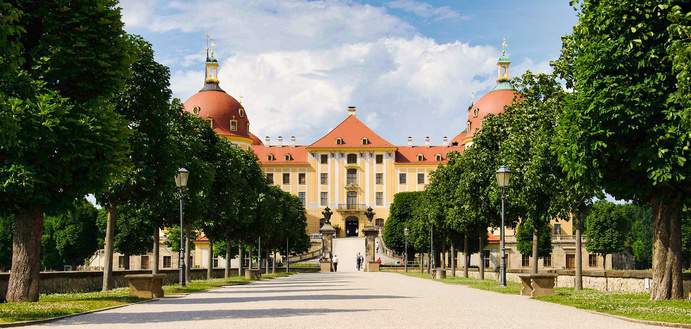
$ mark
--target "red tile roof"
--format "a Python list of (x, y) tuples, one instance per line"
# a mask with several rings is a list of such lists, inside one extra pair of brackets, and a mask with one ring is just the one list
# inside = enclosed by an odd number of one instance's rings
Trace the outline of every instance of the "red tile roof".
[[(306, 146), (276, 146), (256, 145), (252, 145), (252, 149), (258, 158), (261, 165), (308, 165)], [(273, 155), (275, 160), (269, 160), (269, 155)], [(286, 155), (290, 155), (290, 160), (286, 160)]]
[[(312, 144), (307, 148), (394, 148), (395, 146), (382, 138), (356, 117), (357, 116), (353, 114), (349, 116), (327, 134)], [(337, 144), (337, 138), (343, 139), (343, 144)], [(363, 138), (369, 139), (369, 144), (363, 144)]]
[[(462, 152), (462, 147), (456, 146), (399, 146), (396, 151), (396, 155), (395, 162), (398, 164), (437, 164), (446, 163), (448, 160), (447, 154), (454, 151)], [(441, 162), (436, 159), (436, 155), (441, 155)], [(418, 160), (418, 155), (422, 155), (422, 160)]]

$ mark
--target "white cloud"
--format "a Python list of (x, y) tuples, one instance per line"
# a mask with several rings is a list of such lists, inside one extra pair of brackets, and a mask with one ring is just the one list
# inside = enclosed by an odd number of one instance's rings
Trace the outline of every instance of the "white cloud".
[[(253, 132), (259, 136), (295, 135), (302, 144), (309, 144), (345, 118), (347, 105), (358, 106), (358, 116), (393, 143), (405, 143), (405, 138), (411, 134), (417, 142), (429, 135), (439, 144), (443, 135), (452, 137), (464, 129), (466, 110), (473, 92), (484, 92), (494, 85), (498, 50), (494, 47), (468, 44), (461, 42), (440, 43), (420, 35), (410, 26), (381, 8), (344, 1), (331, 0), (317, 1), (291, 0), (277, 1), (260, 0), (256, 1), (179, 1), (159, 3), (155, 11), (166, 13), (156, 15), (139, 27), (152, 33), (169, 32), (191, 32), (200, 36), (209, 31), (217, 40), (221, 87), (242, 102), (248, 112)], [(173, 68), (171, 83), (176, 96), (185, 99), (200, 89), (203, 81), (203, 66), (199, 51), (191, 54), (176, 54), (178, 66)], [(526, 63), (527, 67), (542, 64)], [(125, 18), (136, 23), (137, 19)], [(125, 15), (131, 11), (125, 7)]]
[(120, 0), (119, 3), (122, 10), (122, 14), (125, 25), (128, 28), (146, 25), (152, 18), (155, 5), (155, 0)]
[(428, 19), (436, 20), (438, 21), (443, 20), (465, 18), (460, 13), (446, 6), (435, 7), (427, 3), (413, 0), (395, 0), (387, 3), (388, 8), (396, 9), (411, 13), (423, 18)]

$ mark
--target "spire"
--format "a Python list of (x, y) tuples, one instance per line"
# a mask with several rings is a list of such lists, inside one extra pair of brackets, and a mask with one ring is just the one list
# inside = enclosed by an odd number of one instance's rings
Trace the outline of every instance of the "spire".
[(512, 90), (513, 88), (509, 81), (510, 81), (509, 67), (511, 62), (509, 57), (507, 54), (508, 43), (504, 37), (501, 44), (502, 48), (502, 51), (501, 55), (498, 59), (497, 65), (498, 67), (498, 72), (497, 85), (493, 90)]
[(219, 64), (215, 57), (215, 42), (207, 33), (206, 37), (206, 41), (207, 45), (206, 50), (205, 75), (205, 79), (204, 86), (201, 91), (212, 90), (223, 91), (219, 85), (218, 74), (218, 70)]

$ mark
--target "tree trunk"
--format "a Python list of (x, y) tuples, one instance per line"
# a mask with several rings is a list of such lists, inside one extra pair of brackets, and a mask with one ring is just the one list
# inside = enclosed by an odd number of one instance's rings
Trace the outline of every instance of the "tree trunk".
[(240, 241), (238, 241), (238, 276), (242, 277), (243, 275), (243, 243)]
[(230, 277), (231, 257), (231, 241), (227, 239), (226, 243), (225, 258), (225, 263), (224, 278), (227, 279)]
[(265, 274), (269, 274), (269, 253), (268, 249), (265, 253), (265, 257), (264, 261), (265, 267)]
[(185, 282), (190, 282), (191, 280), (190, 274), (190, 270), (193, 265), (190, 261), (190, 246), (189, 235), (189, 231), (185, 234), (184, 245), (185, 243), (184, 251), (185, 263), (186, 265), (184, 271)]
[(213, 278), (213, 261), (214, 257), (213, 242), (210, 238), (209, 241), (209, 252), (208, 257), (207, 276), (207, 280), (209, 280)]
[(38, 302), (39, 294), (40, 266), (40, 255), (41, 239), (43, 231), (43, 210), (39, 207), (25, 210), (15, 215), (15, 229), (13, 234), (12, 255), (12, 262), (10, 276), (7, 289), (6, 300), (9, 302)]
[(272, 270), (271, 273), (276, 273), (276, 251), (274, 251), (273, 254), (272, 266)]
[(154, 274), (158, 274), (159, 265), (160, 243), (160, 232), (159, 227), (155, 227), (154, 229), (153, 244), (152, 259), (153, 257), (151, 264), (151, 273)]
[[(531, 264), (531, 274), (537, 274), (538, 272), (538, 238), (539, 238), (538, 234), (538, 230), (539, 229), (535, 228), (533, 233), (532, 246), (532, 256), (530, 260)], [(535, 224), (532, 225), (535, 227)]]
[(423, 273), (424, 267), (424, 258), (422, 253), (420, 253), (419, 256), (419, 261), (420, 273)]
[(103, 274), (102, 291), (107, 291), (113, 289), (114, 284), (112, 270), (113, 272), (113, 256), (114, 232), (116, 216), (116, 212), (115, 205), (111, 204), (107, 206), (107, 222), (105, 239), (104, 244), (104, 255), (103, 253), (104, 261)]
[(469, 272), (468, 274), (470, 263), (469, 243), (468, 239), (467, 234), (465, 234), (463, 244), (464, 242), (464, 253), (463, 251), (464, 259), (464, 277), (467, 278), (469, 277)]
[(582, 290), (582, 227), (583, 219), (586, 213), (578, 211), (580, 212), (574, 218), (575, 222), (574, 224), (575, 228), (576, 250), (575, 259), (576, 257), (576, 263), (574, 283), (574, 287), (576, 291)]
[(451, 252), (451, 260), (450, 258), (451, 264), (451, 276), (454, 277), (456, 276), (456, 261), (455, 263), (456, 253), (455, 247), (453, 243), (453, 241), (450, 246)]
[(606, 260), (607, 254), (603, 254), (603, 273), (605, 280), (605, 291), (608, 291), (608, 280), (606, 270)]
[(481, 232), (479, 239), (479, 254), (480, 258), (479, 267), (479, 276), (480, 280), (484, 280), (485, 273), (484, 260), (484, 238)]
[(653, 247), (651, 300), (676, 299), (684, 299), (683, 292), (681, 246), (681, 212), (682, 208), (681, 197), (681, 193), (670, 192), (673, 196), (664, 195), (660, 196), (655, 196), (652, 201), (653, 219)]

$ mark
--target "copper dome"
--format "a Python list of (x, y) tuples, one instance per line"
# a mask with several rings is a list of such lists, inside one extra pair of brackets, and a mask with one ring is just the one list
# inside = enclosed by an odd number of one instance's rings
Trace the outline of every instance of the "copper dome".
[(184, 104), (185, 110), (196, 114), (201, 118), (209, 121), (214, 131), (221, 136), (250, 138), (249, 125), (247, 114), (239, 102), (222, 90), (202, 90), (189, 98)]
[(516, 95), (516, 91), (509, 89), (503, 89), (497, 90), (495, 89), (484, 95), (468, 109), (468, 123), (466, 129), (466, 133), (468, 137), (472, 137), (481, 127), (485, 117), (490, 114), (498, 114), (503, 113), (506, 106), (512, 104), (513, 100)]

